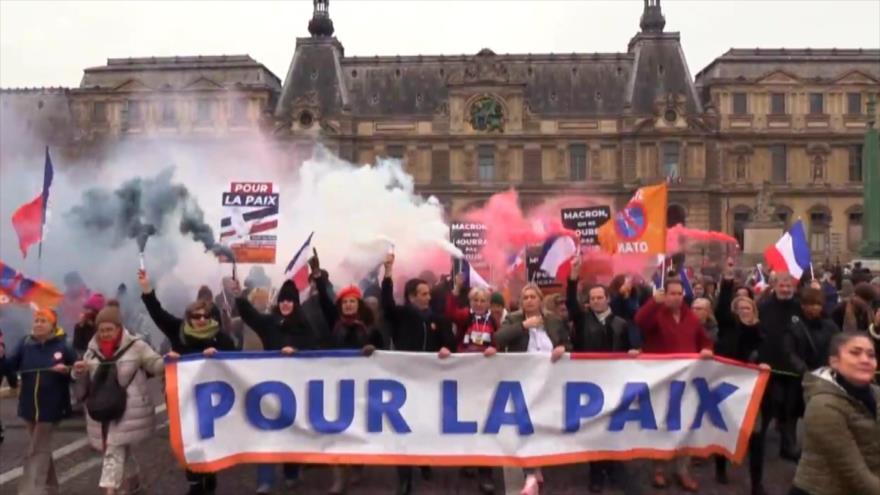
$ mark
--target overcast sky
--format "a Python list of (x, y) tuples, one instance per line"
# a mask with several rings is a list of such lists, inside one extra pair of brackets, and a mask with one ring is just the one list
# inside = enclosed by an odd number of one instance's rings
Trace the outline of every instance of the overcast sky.
[[(308, 36), (307, 25), (312, 9), (312, 1), (157, 1), (74, 1), (0, 0), (0, 87), (78, 86), (84, 67), (103, 65), (108, 57), (249, 54), (283, 79), (298, 36)], [(485, 46), (499, 53), (625, 52), (629, 38), (637, 32), (642, 0), (597, 1), (550, 1), (398, 0), (394, 1), (332, 0), (330, 10), (338, 39), (344, 44), (346, 55), (474, 54)], [(667, 31), (679, 31), (692, 75), (731, 47), (750, 48), (803, 47), (880, 48), (880, 0), (662, 0)]]

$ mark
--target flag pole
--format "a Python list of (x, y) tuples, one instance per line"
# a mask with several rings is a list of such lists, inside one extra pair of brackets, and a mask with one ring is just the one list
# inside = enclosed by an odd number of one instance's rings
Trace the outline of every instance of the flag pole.
[(661, 285), (659, 289), (663, 289), (665, 287), (666, 267), (666, 257), (664, 254), (662, 262), (661, 275)]
[(49, 149), (47, 144), (45, 148), (44, 171), (41, 191), (42, 203), (40, 234), (40, 240), (38, 244), (38, 276), (41, 276), (43, 239), (46, 220), (46, 212), (48, 205), (47, 174), (49, 162), (50, 164)]
[(811, 261), (809, 265), (810, 268), (811, 280), (815, 280), (813, 265), (813, 264)]

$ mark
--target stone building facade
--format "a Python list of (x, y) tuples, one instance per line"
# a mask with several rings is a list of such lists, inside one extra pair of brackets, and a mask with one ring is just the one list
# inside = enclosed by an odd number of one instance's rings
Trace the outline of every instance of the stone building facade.
[(3, 126), (4, 137), (27, 130), (78, 159), (99, 156), (107, 140), (165, 138), (220, 142), (231, 133), (268, 134), (294, 165), (309, 156), (318, 141), (351, 162), (372, 163), (379, 157), (401, 158), (420, 192), (438, 197), (452, 217), (501, 191), (515, 186), (525, 208), (562, 195), (584, 195), (620, 207), (640, 185), (667, 180), (670, 184), (669, 222), (741, 234), (754, 218), (758, 191), (770, 191), (776, 214), (785, 221), (804, 218), (817, 259), (855, 256), (861, 229), (860, 142), (865, 129), (867, 102), (880, 92), (880, 50), (730, 50), (693, 77), (684, 56), (679, 33), (666, 32), (659, 0), (646, 0), (638, 31), (622, 53), (501, 55), (485, 48), (475, 55), (371, 57), (347, 57), (334, 31), (326, 0), (316, 0), (308, 37), (299, 38), (283, 81), (248, 56), (219, 56), (110, 59), (105, 66), (86, 69), (78, 88), (1, 90), (0, 109), (17, 108), (30, 117)]

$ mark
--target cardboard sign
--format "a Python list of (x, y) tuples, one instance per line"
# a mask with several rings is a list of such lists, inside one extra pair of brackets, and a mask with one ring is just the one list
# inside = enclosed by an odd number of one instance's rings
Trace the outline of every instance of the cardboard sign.
[(279, 205), (279, 195), (272, 183), (232, 182), (229, 191), (222, 194), (222, 204), (224, 215), (221, 221), (220, 242), (232, 250), (238, 263), (258, 263), (275, 264)]
[(598, 228), (611, 218), (611, 210), (609, 206), (595, 206), (593, 207), (567, 208), (561, 209), (561, 218), (563, 226), (567, 229), (578, 232), (582, 246), (586, 249), (599, 249), (598, 242)]

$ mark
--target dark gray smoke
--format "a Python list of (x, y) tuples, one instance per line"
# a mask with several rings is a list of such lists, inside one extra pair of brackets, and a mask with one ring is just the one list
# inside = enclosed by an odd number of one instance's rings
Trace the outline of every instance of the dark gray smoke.
[(215, 241), (213, 229), (205, 222), (203, 210), (184, 185), (172, 182), (173, 168), (161, 171), (155, 178), (136, 178), (127, 181), (114, 191), (103, 188), (88, 189), (83, 195), (81, 204), (73, 207), (65, 216), (79, 227), (98, 239), (117, 247), (128, 240), (136, 240), (140, 252), (144, 251), (149, 236), (164, 234), (172, 218), (176, 212), (180, 214), (179, 232), (190, 236), (218, 257), (223, 256), (234, 263), (233, 252)]

